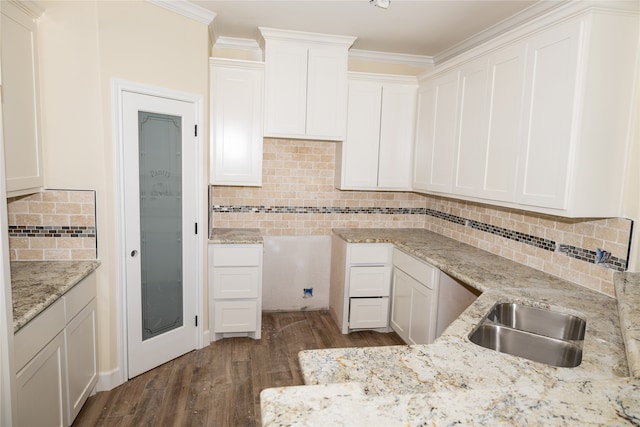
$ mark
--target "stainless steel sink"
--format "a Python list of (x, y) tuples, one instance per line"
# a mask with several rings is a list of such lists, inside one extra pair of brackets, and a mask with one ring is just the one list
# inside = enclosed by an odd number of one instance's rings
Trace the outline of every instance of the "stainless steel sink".
[(501, 325), (516, 329), (563, 340), (583, 340), (586, 326), (585, 320), (573, 315), (528, 306), (514, 303), (498, 303), (491, 310), (487, 316), (486, 319)]
[(469, 336), (471, 342), (486, 348), (558, 367), (574, 367), (579, 366), (582, 360), (582, 351), (586, 325), (585, 320), (573, 315), (512, 303), (499, 303), (494, 306)]

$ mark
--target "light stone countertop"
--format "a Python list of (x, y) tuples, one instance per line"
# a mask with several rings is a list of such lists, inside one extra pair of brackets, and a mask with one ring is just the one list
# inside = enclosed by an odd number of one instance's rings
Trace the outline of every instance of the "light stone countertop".
[[(426, 230), (404, 229), (335, 229), (334, 233), (350, 243), (387, 242), (435, 266), (449, 275), (482, 291), (482, 295), (430, 345), (313, 350), (301, 351), (299, 357), (306, 386), (266, 389), (261, 394), (263, 426), (292, 425), (318, 426), (325, 425), (405, 425), (440, 424), (545, 425), (627, 425), (640, 423), (640, 378), (636, 375), (640, 365), (639, 341), (640, 333), (640, 274), (616, 274), (616, 292), (620, 301)], [(579, 315), (587, 320), (582, 364), (575, 368), (558, 368), (485, 349), (470, 342), (467, 337), (493, 304), (500, 301), (520, 302)], [(332, 398), (316, 388), (331, 385), (336, 397)]]
[(263, 244), (263, 239), (260, 230), (258, 229), (228, 228), (212, 228), (209, 243), (214, 244)]
[(100, 261), (15, 261), (10, 263), (11, 273), (12, 299), (13, 309), (13, 323), (14, 333), (47, 308), (92, 272), (100, 265)]

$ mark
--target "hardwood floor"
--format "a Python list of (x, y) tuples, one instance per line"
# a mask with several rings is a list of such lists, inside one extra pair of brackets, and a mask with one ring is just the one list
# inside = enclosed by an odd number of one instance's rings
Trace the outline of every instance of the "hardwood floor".
[(282, 386), (303, 385), (303, 381), (296, 354), (301, 350), (318, 348), (359, 347), (404, 344), (396, 333), (387, 334), (365, 331), (342, 335), (327, 311), (306, 312), (268, 312), (263, 314), (262, 339), (258, 341), (247, 338), (229, 338), (217, 341), (202, 349), (194, 351), (141, 375), (110, 391), (97, 393), (89, 399), (72, 426), (261, 426), (259, 392), (265, 388)]

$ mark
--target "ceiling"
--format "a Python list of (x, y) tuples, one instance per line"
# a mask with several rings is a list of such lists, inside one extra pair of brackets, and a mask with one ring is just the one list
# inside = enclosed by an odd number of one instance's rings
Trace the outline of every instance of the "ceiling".
[(215, 12), (216, 16), (212, 24), (214, 37), (226, 37), (259, 40), (258, 26), (357, 37), (352, 49), (435, 57), (478, 33), (496, 31), (506, 26), (505, 19), (518, 15), (507, 22), (517, 22), (567, 1), (559, 0), (391, 0), (388, 9), (373, 6), (368, 0), (293, 0), (283, 1), (261, 0), (191, 0), (192, 3)]

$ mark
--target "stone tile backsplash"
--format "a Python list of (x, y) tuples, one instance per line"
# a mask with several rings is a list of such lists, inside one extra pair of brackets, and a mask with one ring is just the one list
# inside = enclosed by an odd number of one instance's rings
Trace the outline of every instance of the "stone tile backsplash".
[(352, 227), (357, 228), (425, 228), (614, 297), (613, 272), (626, 269), (632, 221), (622, 218), (598, 219), (570, 219), (409, 192), (341, 191), (334, 188), (335, 154), (336, 144), (332, 142), (264, 139), (263, 187), (210, 187), (210, 220), (213, 227), (234, 227), (259, 228), (264, 235), (330, 235), (332, 228)]
[(45, 190), (45, 191), (24, 197), (8, 199), (9, 246), (11, 261), (58, 260), (97, 260), (95, 205), (95, 192), (80, 190)]

